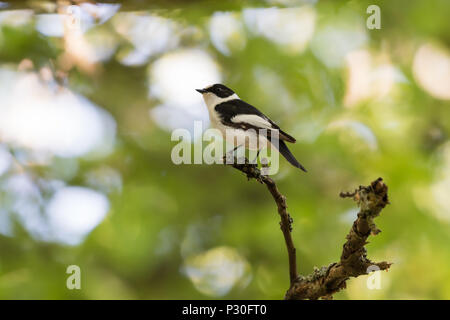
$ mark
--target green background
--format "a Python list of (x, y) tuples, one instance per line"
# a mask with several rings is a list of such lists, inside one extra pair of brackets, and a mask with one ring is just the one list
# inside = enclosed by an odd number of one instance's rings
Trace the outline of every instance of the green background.
[[(234, 169), (220, 165), (176, 165), (171, 162), (172, 135), (148, 113), (162, 102), (148, 94), (149, 75), (155, 62), (174, 51), (196, 48), (209, 54), (217, 65), (224, 83), (272, 118), (299, 141), (290, 149), (308, 170), (306, 174), (292, 167), (282, 158), (279, 173), (273, 177), (287, 200), (289, 211), (294, 220), (293, 233), (300, 274), (310, 274), (314, 268), (337, 261), (356, 212), (355, 203), (338, 197), (340, 191), (349, 191), (382, 176), (389, 188), (390, 204), (375, 221), (383, 233), (369, 239), (368, 257), (375, 261), (387, 260), (394, 263), (389, 272), (381, 272), (381, 289), (369, 290), (366, 284), (367, 276), (349, 280), (347, 289), (335, 295), (334, 299), (450, 299), (450, 113), (449, 92), (444, 98), (422, 83), (423, 76), (434, 79), (436, 69), (415, 69), (421, 47), (444, 53), (430, 56), (442, 67), (441, 79), (449, 79), (450, 1), (427, 1), (177, 1), (132, 1), (124, 3), (119, 12), (136, 11), (169, 19), (178, 24), (179, 42), (171, 48), (154, 54), (141, 66), (127, 66), (120, 62), (120, 55), (134, 45), (114, 28), (115, 17), (88, 30), (86, 36), (101, 30), (113, 38), (118, 47), (109, 59), (99, 62), (94, 72), (88, 72), (76, 64), (68, 70), (65, 85), (110, 113), (116, 122), (116, 136), (113, 151), (104, 157), (60, 157), (54, 154), (47, 165), (21, 165), (42, 180), (59, 179), (72, 186), (89, 186), (85, 175), (102, 167), (112, 168), (120, 177), (120, 186), (105, 192), (109, 200), (108, 215), (81, 243), (74, 245), (36, 239), (15, 216), (9, 199), (16, 196), (16, 191), (1, 187), (0, 214), (8, 212), (13, 224), (13, 233), (0, 236), (0, 299), (281, 299), (289, 286), (287, 255), (275, 205), (265, 187), (247, 179)], [(15, 2), (3, 10), (32, 9), (34, 14), (22, 25), (0, 24), (0, 66), (16, 70), (24, 58), (33, 62), (32, 73), (50, 64), (55, 72), (64, 49), (63, 38), (46, 36), (35, 30), (36, 14), (46, 11), (35, 3)], [(307, 7), (315, 15), (314, 30), (302, 48), (292, 48), (256, 31), (243, 22), (243, 9), (269, 7), (292, 9)], [(320, 34), (327, 27), (336, 30), (358, 30), (366, 39), (345, 54), (362, 53), (362, 57), (371, 57), (370, 64), (352, 65), (363, 73), (351, 80), (352, 62), (344, 57), (335, 65), (328, 65), (319, 52), (332, 55), (346, 45), (344, 39), (331, 41), (325, 51), (320, 51)], [(211, 41), (209, 24), (214, 12), (231, 11), (242, 25), (228, 40), (229, 55), (220, 51)], [(366, 29), (367, 7), (376, 3), (381, 9), (381, 30)], [(81, 290), (68, 290), (66, 268), (74, 264), (81, 267)], [(0, 137), (0, 141), (16, 155), (30, 150)], [(387, 65), (395, 73), (392, 83), (387, 83), (378, 67)], [(12, 168), (0, 176), (1, 185), (15, 172)], [(75, 175), (64, 173), (73, 162), (77, 167)], [(352, 80), (357, 90), (348, 97)], [(44, 199), (52, 197), (42, 191)]]

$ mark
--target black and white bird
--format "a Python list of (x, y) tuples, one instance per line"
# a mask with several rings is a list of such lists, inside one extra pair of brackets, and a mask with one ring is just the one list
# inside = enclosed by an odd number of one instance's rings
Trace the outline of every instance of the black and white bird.
[[(256, 144), (245, 144), (246, 148), (260, 151), (264, 147), (272, 145), (294, 166), (306, 172), (306, 170), (296, 159), (284, 142), (296, 143), (296, 139), (285, 132), (276, 124), (265, 115), (253, 106), (241, 100), (234, 91), (222, 84), (215, 84), (203, 89), (195, 89), (202, 95), (208, 109), (212, 127), (220, 130), (226, 139), (234, 143), (236, 139), (243, 142), (246, 137), (250, 141), (256, 141)], [(264, 132), (267, 134), (260, 134)], [(239, 144), (235, 149), (240, 146)]]

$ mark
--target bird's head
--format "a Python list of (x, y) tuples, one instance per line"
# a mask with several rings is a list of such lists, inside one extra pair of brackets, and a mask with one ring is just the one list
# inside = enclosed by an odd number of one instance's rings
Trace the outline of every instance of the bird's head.
[(226, 98), (232, 96), (234, 93), (234, 91), (222, 84), (214, 84), (214, 85), (207, 87), (203, 89), (196, 89), (196, 91), (197, 91), (203, 95), (213, 95), (219, 98)]

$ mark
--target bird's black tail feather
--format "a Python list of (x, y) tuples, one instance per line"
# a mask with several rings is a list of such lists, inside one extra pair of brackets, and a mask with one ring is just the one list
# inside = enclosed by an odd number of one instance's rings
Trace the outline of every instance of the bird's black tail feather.
[(286, 158), (286, 160), (294, 166), (304, 171), (305, 172), (307, 172), (307, 170), (298, 162), (294, 156), (290, 151), (283, 140), (278, 140), (278, 149), (281, 154)]
[(291, 143), (295, 143), (296, 141), (296, 139), (280, 129), (279, 128), (279, 132), (280, 140), (283, 140)]

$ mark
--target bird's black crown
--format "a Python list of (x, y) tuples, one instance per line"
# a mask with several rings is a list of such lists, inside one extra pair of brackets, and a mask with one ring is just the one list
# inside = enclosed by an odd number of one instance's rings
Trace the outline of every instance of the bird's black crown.
[(209, 92), (212, 93), (221, 98), (225, 98), (230, 96), (234, 94), (234, 91), (222, 84), (216, 84), (204, 89), (197, 89), (198, 92), (203, 93)]

